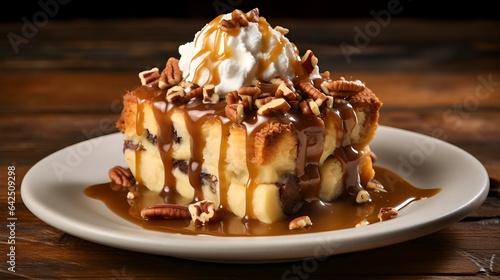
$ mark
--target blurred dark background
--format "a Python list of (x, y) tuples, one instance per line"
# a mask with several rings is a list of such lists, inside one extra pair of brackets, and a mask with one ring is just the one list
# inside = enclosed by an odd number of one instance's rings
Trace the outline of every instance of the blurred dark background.
[(365, 18), (373, 16), (369, 12), (388, 9), (388, 4), (402, 7), (399, 17), (435, 19), (500, 19), (498, 9), (493, 8), (494, 1), (479, 0), (473, 1), (448, 1), (449, 3), (441, 1), (399, 0), (330, 1), (320, 0), (309, 0), (289, 1), (279, 0), (275, 1), (237, 0), (215, 0), (141, 1), (134, 0), (128, 1), (110, 2), (91, 0), (33, 0), (25, 1), (3, 1), (0, 22), (20, 22), (24, 16), (31, 21), (33, 16), (45, 6), (49, 9), (60, 9), (50, 18), (64, 20), (82, 18), (91, 19), (172, 17), (177, 18), (195, 17), (211, 19), (218, 14), (228, 12), (234, 8), (246, 11), (258, 6), (263, 16), (268, 17), (332, 18)]

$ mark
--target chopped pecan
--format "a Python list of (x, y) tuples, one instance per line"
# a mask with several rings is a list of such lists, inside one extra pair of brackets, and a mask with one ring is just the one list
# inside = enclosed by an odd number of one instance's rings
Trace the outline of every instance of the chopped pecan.
[(359, 191), (356, 196), (356, 202), (362, 204), (360, 203), (365, 203), (370, 201), (371, 199), (370, 194), (365, 190), (363, 189)]
[(194, 84), (193, 84), (186, 87), (185, 88), (185, 97), (186, 99), (190, 99), (203, 96), (203, 87), (200, 87)]
[(241, 124), (243, 121), (245, 117), (244, 107), (243, 103), (232, 103), (234, 104), (230, 104), (226, 105), (225, 110), (226, 117), (230, 119), (232, 121), (236, 123)]
[(202, 102), (205, 104), (213, 104), (218, 103), (220, 98), (218, 94), (215, 91), (215, 86), (211, 84), (210, 84), (203, 86), (203, 98)]
[(275, 26), (275, 28), (274, 29), (283, 35), (285, 35), (289, 33), (289, 29), (285, 28), (281, 26)]
[(241, 101), (239, 103), (243, 104), (244, 108), (244, 112), (246, 113), (250, 113), (252, 110), (254, 100), (251, 96), (243, 95), (239, 97), (241, 97)]
[(359, 227), (366, 226), (370, 224), (368, 220), (364, 219), (362, 220), (358, 223), (354, 226), (356, 227)]
[[(261, 95), (259, 95), (259, 99), (263, 94), (270, 95), (274, 95), (280, 83), (280, 81), (276, 83), (260, 82), (258, 82), (256, 86), (259, 87), (261, 91)], [(278, 80), (276, 81), (280, 80), (276, 78), (277, 79), (273, 79), (270, 81)]]
[(268, 115), (276, 112), (277, 113), (284, 113), (288, 112), (291, 108), (290, 104), (284, 99), (282, 98), (276, 98), (265, 104), (258, 109), (257, 113), (260, 115)]
[(289, 228), (290, 230), (297, 229), (303, 229), (312, 225), (312, 222), (309, 216), (301, 216), (292, 220), (289, 224)]
[(238, 91), (234, 90), (226, 94), (225, 99), (227, 104), (232, 104), (236, 103), (240, 100), (241, 100), (240, 96), (238, 95)]
[(146, 70), (139, 73), (139, 77), (142, 85), (144, 85), (155, 86), (159, 84), (160, 75), (159, 73), (159, 69), (155, 67), (149, 70)]
[(309, 99), (308, 98), (307, 103), (310, 108), (312, 112), (315, 116), (320, 116), (321, 114), (318, 104), (313, 99)]
[(244, 27), (248, 26), (249, 22), (248, 21), (247, 16), (245, 13), (238, 9), (234, 9), (231, 14), (232, 18), (231, 20), (238, 23), (239, 26)]
[(309, 74), (313, 72), (313, 71), (316, 67), (318, 63), (318, 60), (311, 50), (307, 50), (305, 54), (302, 56), (301, 60), (301, 64), (304, 69), (308, 75)]
[(166, 95), (166, 99), (168, 102), (172, 102), (179, 99), (184, 98), (185, 94), (184, 89), (182, 86), (173, 86), (167, 91)]
[(306, 81), (299, 83), (299, 87), (310, 97), (319, 105), (317, 106), (321, 106), (323, 102), (327, 101), (327, 96), (322, 92), (315, 88), (310, 82)]
[(217, 219), (217, 214), (216, 209), (214, 203), (208, 200), (203, 200), (189, 205), (188, 208), (194, 225), (197, 227), (201, 226), (214, 221)]
[(312, 114), (311, 108), (309, 106), (308, 101), (304, 100), (303, 100), (299, 102), (299, 107), (302, 112), (302, 114), (306, 115), (311, 114)]
[(261, 90), (259, 87), (255, 86), (247, 86), (241, 88), (237, 91), (240, 96), (249, 96), (255, 99), (261, 94)]
[(250, 22), (258, 22), (259, 20), (259, 9), (257, 8), (255, 8), (246, 13), (247, 20)]
[(376, 191), (383, 192), (387, 192), (382, 184), (379, 183), (374, 181), (369, 181), (366, 187), (370, 189), (372, 189)]
[(153, 219), (187, 219), (191, 217), (191, 215), (187, 206), (185, 206), (174, 204), (157, 204), (159, 205), (154, 205), (143, 208), (140, 213), (142, 218), (146, 220)]
[(379, 221), (385, 221), (397, 218), (398, 216), (398, 212), (396, 208), (390, 207), (382, 207), (380, 210), (378, 215)]
[(167, 60), (164, 70), (163, 70), (159, 79), (159, 85), (158, 83), (159, 88), (163, 89), (176, 85), (180, 83), (182, 79), (182, 72), (179, 67), (179, 61), (177, 58), (171, 57)]
[(220, 29), (225, 32), (229, 32), (234, 29), (238, 27), (239, 27), (238, 23), (231, 20), (222, 19), (219, 23), (219, 29)]
[(257, 109), (258, 109), (264, 105), (270, 102), (276, 98), (272, 96), (266, 96), (268, 97), (259, 98), (254, 101), (254, 104)]
[(287, 86), (285, 82), (281, 82), (278, 87), (275, 94), (276, 97), (283, 97), (288, 101), (292, 101), (298, 99), (298, 95)]

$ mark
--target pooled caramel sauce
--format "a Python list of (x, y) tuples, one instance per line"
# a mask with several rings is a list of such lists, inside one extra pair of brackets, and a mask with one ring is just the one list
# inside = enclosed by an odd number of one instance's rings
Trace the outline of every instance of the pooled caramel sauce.
[[(200, 227), (195, 227), (190, 219), (168, 220), (145, 220), (141, 218), (140, 212), (143, 207), (161, 203), (167, 199), (161, 195), (150, 191), (142, 185), (137, 186), (139, 197), (132, 200), (126, 199), (127, 191), (119, 192), (111, 190), (110, 183), (97, 184), (87, 187), (83, 192), (89, 197), (100, 200), (113, 212), (120, 217), (145, 229), (164, 232), (191, 235), (238, 236), (270, 236), (322, 232), (350, 228), (352, 228), (365, 219), (369, 224), (380, 222), (377, 216), (382, 207), (392, 207), (398, 210), (416, 201), (429, 198), (437, 194), (441, 189), (425, 189), (416, 187), (389, 169), (374, 166), (376, 174), (375, 179), (384, 186), (386, 192), (370, 190), (371, 202), (360, 204), (355, 203), (349, 195), (343, 196), (330, 203), (324, 203), (317, 200), (306, 202), (298, 212), (284, 220), (271, 224), (266, 224), (255, 219), (241, 218), (236, 216), (223, 208), (218, 211), (218, 220)], [(311, 219), (313, 224), (305, 229), (295, 230), (288, 230), (289, 223), (293, 218), (307, 214)]]

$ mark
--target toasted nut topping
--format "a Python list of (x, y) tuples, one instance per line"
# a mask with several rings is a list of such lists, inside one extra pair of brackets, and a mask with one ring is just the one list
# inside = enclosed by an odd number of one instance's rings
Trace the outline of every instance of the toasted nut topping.
[(287, 86), (285, 82), (282, 81), (279, 85), (277, 90), (276, 91), (275, 96), (278, 97), (283, 97), (288, 101), (292, 101), (297, 99), (297, 95)]
[(179, 99), (184, 97), (185, 95), (184, 88), (181, 86), (174, 86), (169, 89), (166, 94), (166, 98), (168, 102), (172, 102)]
[(222, 19), (219, 23), (219, 29), (220, 29), (225, 32), (229, 32), (235, 28), (239, 27), (238, 23), (231, 20)]
[(258, 22), (259, 18), (259, 9), (257, 8), (255, 8), (246, 13), (247, 20), (250, 22)]
[(330, 91), (334, 91), (335, 92), (334, 96), (344, 98), (348, 96), (364, 90), (366, 87), (362, 82), (358, 80), (352, 81), (348, 81), (343, 77), (342, 77), (338, 80), (332, 81), (328, 81), (324, 84)]
[(159, 69), (155, 67), (149, 70), (146, 70), (139, 73), (139, 77), (142, 85), (148, 85), (153, 86), (158, 85), (160, 77), (159, 70)]
[(279, 113), (283, 113), (288, 112), (291, 108), (290, 104), (284, 99), (282, 98), (276, 98), (260, 107), (257, 112), (260, 115), (267, 115), (271, 114), (275, 112)]
[(130, 169), (122, 167), (123, 166), (115, 166), (108, 171), (108, 176), (111, 180), (114, 185), (119, 187), (115, 188), (111, 188), (114, 190), (125, 190), (135, 184), (135, 179)]
[(285, 28), (281, 26), (275, 26), (275, 28), (274, 29), (283, 35), (285, 35), (289, 33), (289, 29)]
[(203, 88), (203, 103), (206, 104), (213, 104), (218, 103), (220, 98), (218, 94), (216, 93), (215, 92), (215, 86), (210, 84), (209, 85), (205, 85)]
[(365, 219), (363, 219), (363, 220), (356, 224), (355, 227), (360, 227), (365, 226), (371, 224)]
[(301, 82), (299, 85), (300, 88), (310, 97), (319, 105), (317, 106), (321, 106), (323, 102), (327, 101), (327, 96), (314, 87), (310, 82)]
[(312, 73), (313, 69), (314, 70), (318, 63), (318, 60), (311, 50), (307, 50), (305, 54), (302, 56), (301, 60), (301, 64), (306, 72), (308, 74)]
[(314, 100), (310, 99), (308, 100), (308, 104), (312, 112), (315, 116), (319, 116), (321, 114), (318, 104)]
[(240, 96), (238, 95), (238, 91), (234, 90), (226, 94), (225, 99), (227, 104), (232, 104), (236, 103), (240, 100), (241, 100)]
[(244, 118), (245, 118), (244, 107), (243, 103), (232, 103), (234, 104), (230, 104), (226, 105), (225, 110), (226, 117), (227, 117), (234, 122), (239, 124), (243, 122)]
[(214, 221), (217, 219), (217, 214), (214, 203), (208, 200), (203, 200), (189, 205), (188, 208), (194, 225), (198, 227)]
[(248, 26), (248, 22), (247, 15), (243, 12), (241, 10), (235, 9), (232, 13), (232, 20), (235, 22), (237, 22), (239, 26), (244, 27)]
[(254, 99), (255, 99), (261, 94), (261, 90), (259, 87), (253, 86), (249, 86), (247, 87), (243, 87), (237, 90), (238, 93), (241, 97), (246, 96), (248, 96)]
[(203, 87), (199, 87), (193, 85), (187, 88), (186, 87), (185, 93), (186, 91), (185, 97), (186, 99), (190, 99), (203, 96)]
[(366, 187), (370, 189), (372, 189), (376, 191), (383, 192), (387, 192), (387, 189), (386, 191), (382, 184), (372, 181), (370, 181), (368, 182)]
[(244, 107), (244, 112), (246, 113), (250, 113), (252, 111), (253, 101), (254, 100), (251, 96), (243, 95), (239, 97), (241, 97), (241, 101), (238, 103), (242, 103)]
[(160, 204), (158, 205), (154, 205), (143, 208), (140, 213), (142, 218), (146, 220), (153, 219), (184, 219), (192, 217), (187, 206), (185, 206), (174, 204)]
[(381, 208), (378, 215), (379, 221), (385, 221), (397, 218), (398, 216), (398, 210), (392, 207), (384, 207), (382, 208)]
[(289, 224), (289, 228), (290, 230), (297, 229), (302, 229), (308, 227), (312, 225), (312, 222), (309, 216), (301, 216), (292, 220)]
[(360, 190), (357, 195), (356, 198), (356, 202), (358, 203), (362, 203), (369, 202), (371, 199), (370, 194), (365, 190)]
[(167, 61), (164, 69), (161, 74), (158, 85), (160, 89), (164, 89), (178, 84), (181, 82), (182, 78), (182, 72), (179, 67), (179, 62), (178, 58), (170, 57)]
[(303, 100), (299, 102), (299, 107), (304, 115), (312, 114), (312, 112), (310, 106), (308, 105), (308, 101), (304, 100)]
[(254, 101), (254, 104), (257, 108), (258, 109), (264, 105), (270, 102), (276, 98), (271, 96), (266, 96), (268, 97), (259, 98)]

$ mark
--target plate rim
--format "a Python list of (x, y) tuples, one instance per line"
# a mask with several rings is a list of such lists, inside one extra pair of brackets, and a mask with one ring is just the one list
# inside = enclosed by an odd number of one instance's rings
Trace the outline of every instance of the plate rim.
[[(23, 203), (31, 213), (50, 226), (88, 241), (108, 246), (132, 251), (204, 261), (215, 262), (242, 263), (281, 262), (314, 257), (321, 257), (382, 247), (418, 238), (440, 230), (460, 220), (483, 203), (488, 193), (489, 187), (489, 176), (483, 164), (475, 157), (458, 147), (445, 141), (412, 131), (386, 126), (380, 124), (375, 139), (382, 134), (406, 134), (412, 137), (429, 139), (468, 158), (470, 163), (476, 165), (481, 172), (479, 178), (483, 179), (474, 197), (469, 198), (468, 202), (452, 212), (433, 220), (427, 220), (426, 224), (421, 224), (408, 227), (396, 227), (397, 231), (391, 230), (387, 223), (396, 223), (398, 219), (370, 225), (371, 238), (376, 240), (371, 247), (363, 242), (346, 247), (331, 239), (333, 234), (336, 238), (345, 241), (363, 237), (359, 228), (343, 229), (334, 231), (283, 236), (255, 236), (251, 237), (237, 236), (222, 237), (216, 236), (198, 236), (174, 234), (138, 229), (143, 239), (137, 242), (137, 236), (133, 236), (129, 233), (118, 234), (104, 229), (87, 228), (76, 220), (68, 226), (63, 222), (57, 223), (51, 220), (54, 210), (38, 201), (32, 190), (34, 172), (44, 167), (46, 163), (67, 149), (72, 149), (97, 138), (104, 141), (111, 141), (115, 137), (121, 137), (121, 133), (117, 132), (81, 141), (63, 148), (46, 156), (32, 166), (26, 173), (22, 181), (20, 190)], [(273, 250), (288, 247), (291, 242), (294, 246), (297, 253), (279, 257)], [(308, 247), (315, 244), (312, 240), (318, 242), (323, 253), (316, 255)], [(220, 251), (220, 242), (231, 246), (231, 250), (224, 250), (215, 255), (211, 249), (216, 249)], [(151, 244), (158, 238), (150, 238), (162, 234), (162, 244)], [(389, 234), (393, 236), (390, 241), (383, 238)], [(195, 250), (203, 245), (204, 250)], [(59, 214), (65, 220), (70, 218)], [(148, 244), (147, 248), (139, 246)], [(319, 251), (317, 246), (313, 251)], [(178, 241), (190, 241), (188, 243)]]

